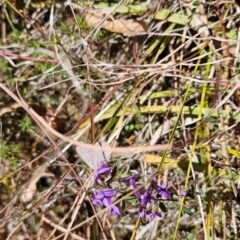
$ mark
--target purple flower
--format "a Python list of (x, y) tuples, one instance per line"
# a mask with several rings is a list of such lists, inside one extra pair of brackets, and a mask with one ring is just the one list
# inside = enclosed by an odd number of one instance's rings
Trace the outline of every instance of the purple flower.
[(151, 219), (152, 220), (156, 217), (154, 216), (162, 217), (161, 213), (157, 212), (154, 212), (151, 210), (140, 209), (139, 212), (139, 216), (142, 218), (146, 216), (144, 215), (148, 215)]
[(106, 165), (107, 164), (102, 164), (98, 170), (96, 170), (94, 178), (94, 180), (98, 182), (99, 184), (101, 181), (101, 176), (104, 175), (106, 176), (104, 177), (108, 177), (108, 176), (111, 172), (111, 168)]
[(167, 199), (171, 198), (170, 197), (170, 194), (167, 190), (168, 185), (167, 183), (163, 183), (161, 187), (158, 185), (156, 183), (154, 187), (157, 192), (161, 197), (162, 195), (162, 198)]
[(183, 190), (180, 190), (179, 193), (180, 196), (186, 196), (187, 194), (187, 192)]
[(145, 209), (140, 209), (139, 211), (139, 215), (142, 219), (145, 215)]
[(98, 192), (94, 192), (93, 204), (97, 204), (102, 206), (106, 206), (107, 207), (112, 204), (111, 199), (111, 198), (116, 196), (117, 194), (117, 192), (115, 190), (111, 189), (105, 189), (102, 191)]
[(122, 178), (122, 182), (129, 183), (135, 190), (137, 187), (137, 185), (135, 181), (136, 181), (136, 176), (134, 175), (130, 176), (129, 176), (123, 179)]
[(98, 205), (107, 207), (109, 206), (109, 212), (114, 216), (116, 216), (120, 214), (120, 209), (116, 206), (115, 205), (111, 206), (113, 204), (111, 198), (116, 196), (117, 194), (118, 193), (114, 190), (109, 188), (110, 189), (105, 189), (102, 191), (98, 192), (94, 192), (94, 196), (93, 201), (92, 201), (94, 205)]
[(153, 203), (155, 200), (156, 199), (152, 196), (152, 192), (153, 190), (150, 186), (141, 197), (141, 201), (140, 203), (141, 207), (147, 207), (145, 206), (149, 203)]
[[(122, 178), (122, 182), (129, 183), (132, 187), (134, 189), (137, 189), (136, 178), (136, 176), (134, 175), (127, 177), (123, 179)], [(135, 193), (136, 197), (141, 198), (141, 194), (140, 194), (139, 190), (136, 190)]]
[(161, 213), (157, 212), (153, 212), (152, 210), (147, 210), (146, 213), (151, 219), (152, 220), (156, 217), (154, 216), (162, 217)]

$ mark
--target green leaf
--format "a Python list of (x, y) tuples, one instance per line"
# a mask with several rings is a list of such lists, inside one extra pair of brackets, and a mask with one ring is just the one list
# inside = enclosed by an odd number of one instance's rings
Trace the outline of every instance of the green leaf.
[(194, 1), (193, 4), (193, 6), (197, 6), (195, 7), (199, 6), (200, 2), (198, 1)]
[(164, 203), (160, 201), (159, 203), (159, 207), (161, 210), (162, 211), (166, 213), (167, 211), (167, 209)]
[(187, 214), (192, 217), (196, 216), (195, 215), (193, 212), (192, 213), (190, 209), (185, 207), (186, 206), (183, 206), (182, 211), (182, 212)]
[(19, 126), (23, 132), (29, 132), (34, 129), (34, 127), (31, 122), (30, 118), (27, 116), (24, 118), (22, 118), (24, 119), (20, 121)]

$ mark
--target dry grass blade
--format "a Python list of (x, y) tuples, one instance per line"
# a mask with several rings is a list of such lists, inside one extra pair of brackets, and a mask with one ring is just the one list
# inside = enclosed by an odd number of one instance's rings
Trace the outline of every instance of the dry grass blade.
[(197, 237), (203, 239), (240, 239), (239, 202), (240, 134), (239, 127), (240, 111), (239, 11), (235, 3), (224, 1), (123, 1), (98, 1), (94, 0), (78, 1), (6, 1), (0, 3), (1, 20), (0, 45), (0, 196), (0, 235), (5, 239), (92, 239), (192, 239)]
[[(63, 135), (56, 131), (50, 126), (32, 109), (28, 106), (26, 102), (23, 102), (15, 95), (4, 85), (0, 82), (0, 87), (16, 100), (29, 114), (32, 118), (36, 120), (36, 123), (40, 124), (40, 126), (45, 132), (44, 128), (45, 128), (50, 132), (61, 139), (66, 142), (72, 143), (73, 145), (80, 146), (87, 148), (91, 148), (93, 149), (100, 150), (103, 148), (100, 146), (94, 146), (90, 144), (85, 143), (74, 140)], [(116, 152), (120, 153), (123, 152), (127, 152), (136, 154), (149, 151), (159, 151), (171, 148), (171, 144), (164, 144), (162, 145), (148, 146), (130, 147), (126, 147), (108, 148), (104, 147), (103, 149), (106, 151)]]

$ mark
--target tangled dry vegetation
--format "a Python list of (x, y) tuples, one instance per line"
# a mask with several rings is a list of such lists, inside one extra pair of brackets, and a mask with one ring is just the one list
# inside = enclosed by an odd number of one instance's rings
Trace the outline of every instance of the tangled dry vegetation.
[[(237, 3), (230, 1), (179, 0), (129, 1), (40, 1), (1, 0), (0, 5), (1, 15), (0, 76), (0, 133), (1, 137), (0, 166), (0, 239), (236, 239), (240, 237), (239, 172), (239, 106), (240, 102), (239, 59), (239, 14)], [(82, 141), (89, 144), (104, 139), (113, 147), (127, 147), (112, 153), (111, 161), (116, 170), (113, 175), (115, 182), (108, 181), (101, 184), (115, 184), (119, 194), (115, 200), (122, 212), (120, 216), (114, 217), (107, 212), (91, 205), (92, 187), (86, 188), (86, 184), (91, 183), (90, 170), (78, 157), (75, 150), (76, 145), (94, 150), (94, 145), (83, 145)], [(142, 187), (147, 186), (153, 177), (160, 182), (167, 182), (171, 198), (166, 200), (157, 199), (155, 206), (160, 210), (162, 217), (139, 219), (138, 204), (128, 197), (131, 190), (116, 180), (133, 172), (138, 176), (137, 182)], [(184, 197), (179, 196), (179, 190), (186, 190), (188, 194)], [(165, 143), (165, 149), (160, 148)]]

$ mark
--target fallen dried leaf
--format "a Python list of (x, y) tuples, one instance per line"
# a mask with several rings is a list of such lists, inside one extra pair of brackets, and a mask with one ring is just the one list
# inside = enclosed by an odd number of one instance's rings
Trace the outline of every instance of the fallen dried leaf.
[[(127, 35), (133, 35), (136, 33), (146, 32), (147, 27), (145, 23), (143, 21), (139, 21), (131, 19), (126, 19), (128, 20), (122, 19), (115, 19), (111, 17), (107, 19), (102, 23), (100, 27), (107, 30), (111, 32), (119, 33)], [(98, 11), (90, 11), (85, 13), (84, 18), (88, 25), (98, 26), (105, 17), (105, 14)]]

